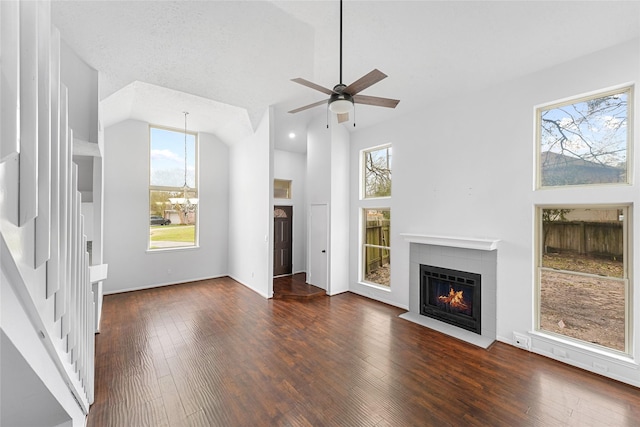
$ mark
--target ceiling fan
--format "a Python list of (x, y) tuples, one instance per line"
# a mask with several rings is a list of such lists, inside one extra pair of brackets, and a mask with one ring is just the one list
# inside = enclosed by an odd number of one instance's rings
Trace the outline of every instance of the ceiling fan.
[(329, 89), (302, 78), (296, 78), (291, 81), (319, 91), (328, 95), (330, 99), (320, 101), (289, 111), (289, 113), (296, 113), (302, 111), (327, 103), (329, 110), (337, 114), (338, 124), (349, 120), (349, 113), (352, 109), (355, 103), (391, 108), (395, 108), (400, 100), (363, 95), (359, 95), (360, 92), (387, 77), (387, 75), (376, 69), (375, 69), (349, 85), (342, 84), (342, 0), (340, 1), (340, 83), (335, 85), (333, 89)]

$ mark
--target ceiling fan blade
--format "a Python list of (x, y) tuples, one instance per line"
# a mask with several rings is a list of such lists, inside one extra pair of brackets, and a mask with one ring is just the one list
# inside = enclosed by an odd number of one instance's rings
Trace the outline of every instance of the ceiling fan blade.
[(342, 123), (348, 121), (349, 119), (349, 113), (338, 113), (337, 116), (338, 123)]
[(376, 69), (374, 70), (352, 83), (344, 89), (344, 93), (345, 92), (353, 96), (365, 89), (387, 77), (387, 75)]
[(327, 103), (327, 100), (323, 100), (295, 109), (287, 112), (290, 113), (295, 113), (309, 109)]
[(332, 90), (321, 86), (309, 81), (302, 78), (296, 78), (290, 80), (292, 81), (302, 85), (319, 91), (328, 95), (334, 94)]
[(362, 104), (376, 106), (391, 108), (395, 108), (400, 101), (398, 100), (371, 96), (361, 95), (355, 95), (354, 98), (354, 102), (358, 104)]

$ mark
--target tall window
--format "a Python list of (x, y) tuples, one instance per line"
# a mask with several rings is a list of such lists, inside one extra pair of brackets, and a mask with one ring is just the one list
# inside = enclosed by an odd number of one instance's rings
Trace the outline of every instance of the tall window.
[(592, 96), (580, 98), (563, 103), (559, 103), (537, 109), (538, 133), (538, 187), (598, 184), (627, 183), (629, 178), (627, 157), (631, 128), (629, 122), (632, 91), (630, 86)]
[[(392, 145), (384, 145), (361, 151), (361, 196), (360, 203), (362, 207), (361, 228), (360, 275), (360, 281), (366, 284), (378, 285), (386, 288), (390, 288), (390, 251), (391, 210), (392, 172)], [(374, 206), (371, 205), (380, 201), (370, 200), (384, 198), (384, 207)]]
[(150, 126), (150, 164), (149, 209), (150, 218), (149, 235), (149, 249), (158, 249), (188, 247), (194, 247), (197, 243), (197, 234), (196, 230), (198, 197), (197, 182), (197, 139), (195, 134), (187, 133), (185, 142), (185, 132), (179, 132)]
[(623, 353), (631, 353), (630, 335), (631, 320), (628, 259), (628, 222), (630, 207), (616, 206), (576, 208), (567, 206), (544, 207), (538, 209), (539, 244), (538, 251), (538, 294), (537, 329)]

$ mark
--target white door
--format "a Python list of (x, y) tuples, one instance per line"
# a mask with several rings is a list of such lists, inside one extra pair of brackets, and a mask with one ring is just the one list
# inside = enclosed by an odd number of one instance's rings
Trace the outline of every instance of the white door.
[(309, 274), (307, 280), (308, 283), (328, 291), (327, 283), (328, 269), (328, 208), (326, 204), (311, 204), (309, 242)]

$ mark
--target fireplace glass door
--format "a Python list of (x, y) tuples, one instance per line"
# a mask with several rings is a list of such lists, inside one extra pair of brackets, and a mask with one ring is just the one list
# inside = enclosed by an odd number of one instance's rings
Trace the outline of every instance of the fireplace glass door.
[(421, 305), (420, 310), (423, 315), (481, 334), (480, 323), (481, 305), (481, 275), (473, 273), (431, 266), (421, 265), (421, 280), (420, 291)]

